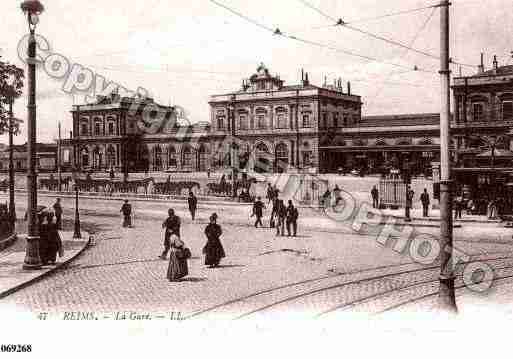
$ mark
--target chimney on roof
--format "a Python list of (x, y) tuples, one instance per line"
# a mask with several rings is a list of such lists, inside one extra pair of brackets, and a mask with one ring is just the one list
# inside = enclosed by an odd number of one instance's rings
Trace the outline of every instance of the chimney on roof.
[(309, 84), (309, 80), (308, 71), (307, 73), (306, 71), (305, 76), (304, 86), (308, 86)]
[(484, 73), (484, 55), (482, 52), (480, 55), (480, 65), (478, 67), (478, 74), (480, 74)]
[(301, 83), (305, 82), (304, 81), (304, 70), (302, 67), (301, 72)]
[(71, 140), (73, 137), (73, 133), (71, 130), (69, 133), (70, 137)]
[(324, 82), (323, 87), (327, 87), (327, 76), (324, 76)]
[(497, 57), (498, 56), (494, 55), (493, 66), (493, 67), (495, 74), (498, 68), (498, 64)]
[(349, 80), (347, 83), (347, 94), (350, 95), (351, 95), (351, 84)]

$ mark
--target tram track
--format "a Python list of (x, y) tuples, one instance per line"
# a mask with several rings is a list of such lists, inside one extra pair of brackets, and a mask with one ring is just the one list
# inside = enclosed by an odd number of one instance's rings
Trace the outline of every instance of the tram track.
[[(355, 292), (364, 284), (371, 287), (381, 281), (399, 281), (399, 285), (395, 285), (383, 292), (376, 293), (366, 296), (354, 298), (327, 310), (321, 310), (320, 313), (334, 311), (349, 305), (355, 305), (366, 300), (371, 300), (375, 297), (410, 286), (419, 285), (419, 282), (409, 283), (408, 275), (420, 275), (428, 273), (428, 278), (423, 280), (427, 282), (438, 282), (438, 272), (439, 266), (432, 266), (405, 270), (397, 272), (385, 273), (358, 278), (358, 276), (371, 271), (380, 271), (394, 269), (415, 264), (407, 263), (366, 269), (349, 273), (314, 278), (257, 292), (210, 307), (191, 314), (187, 319), (215, 314), (225, 314), (231, 311), (235, 319), (241, 319), (268, 312), (281, 306), (287, 306), (300, 301), (318, 296), (326, 296), (327, 292), (347, 291), (352, 288)], [(513, 259), (511, 255), (505, 256), (503, 255), (491, 258), (481, 258), (462, 263), (459, 265), (483, 261), (493, 261)], [(340, 282), (340, 277), (353, 277)], [(432, 278), (435, 274), (437, 278)]]

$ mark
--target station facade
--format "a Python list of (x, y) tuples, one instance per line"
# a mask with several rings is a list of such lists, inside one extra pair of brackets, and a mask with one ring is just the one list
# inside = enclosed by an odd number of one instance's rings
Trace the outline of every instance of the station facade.
[[(387, 168), (402, 168), (407, 162), (414, 174), (429, 172), (432, 162), (439, 161), (439, 113), (373, 116), (362, 117), (362, 98), (352, 93), (350, 83), (343, 87), (340, 79), (332, 85), (315, 86), (309, 82), (308, 73), (304, 73), (298, 85), (288, 85), (261, 64), (253, 75), (242, 81), (241, 87), (233, 92), (210, 96), (210, 121), (191, 124), (181, 123), (173, 107), (159, 105), (151, 99), (121, 97), (116, 94), (99, 98), (95, 104), (72, 106), (73, 130), (70, 138), (62, 141), (64, 165), (84, 171), (125, 171), (180, 172), (215, 170), (236, 166), (249, 172), (284, 172), (307, 169), (322, 172), (357, 169), (378, 173)], [(492, 68), (486, 72), (482, 64), (478, 73), (468, 77), (456, 77), (453, 82), (454, 106), (451, 127), (453, 160), (457, 166), (483, 166), (492, 155), (497, 164), (510, 165), (513, 144), (510, 138), (513, 128), (513, 66), (500, 67), (495, 60)], [(485, 154), (493, 148), (492, 154)]]

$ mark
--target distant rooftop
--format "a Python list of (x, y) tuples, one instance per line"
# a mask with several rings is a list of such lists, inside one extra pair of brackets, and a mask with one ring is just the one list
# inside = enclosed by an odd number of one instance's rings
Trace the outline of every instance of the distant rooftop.
[(367, 116), (363, 116), (359, 124), (360, 127), (368, 127), (391, 126), (405, 126), (428, 125), (438, 125), (440, 120), (440, 113), (421, 113), (419, 114), (409, 114), (387, 115)]

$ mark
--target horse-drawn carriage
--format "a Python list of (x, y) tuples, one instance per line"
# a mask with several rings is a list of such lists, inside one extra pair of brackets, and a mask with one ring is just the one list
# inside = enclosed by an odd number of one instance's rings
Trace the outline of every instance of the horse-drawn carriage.
[[(59, 180), (54, 178), (52, 175), (50, 178), (41, 178), (39, 181), (39, 189), (46, 189), (50, 191), (55, 191), (59, 190)], [(72, 178), (68, 176), (69, 177), (62, 178), (61, 181), (61, 190), (63, 190), (67, 191), (71, 188), (69, 186), (72, 180)]]
[(200, 185), (198, 182), (190, 181), (185, 181), (171, 182), (170, 177), (168, 177), (167, 181), (163, 182), (154, 182), (153, 186), (153, 190), (154, 194), (173, 195), (182, 195), (185, 191), (188, 192), (195, 188), (200, 189)]

